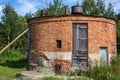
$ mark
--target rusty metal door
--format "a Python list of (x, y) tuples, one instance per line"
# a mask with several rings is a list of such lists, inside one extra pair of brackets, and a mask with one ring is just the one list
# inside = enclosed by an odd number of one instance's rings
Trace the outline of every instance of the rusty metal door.
[(88, 28), (87, 24), (80, 24), (76, 23), (78, 24), (73, 24), (73, 46), (72, 61), (72, 66), (75, 67), (87, 67), (88, 65)]

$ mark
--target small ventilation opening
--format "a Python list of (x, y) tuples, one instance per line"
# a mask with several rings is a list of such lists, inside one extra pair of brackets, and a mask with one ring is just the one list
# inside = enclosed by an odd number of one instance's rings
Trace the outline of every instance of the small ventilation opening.
[(57, 48), (62, 48), (62, 41), (60, 40), (56, 40), (56, 44)]

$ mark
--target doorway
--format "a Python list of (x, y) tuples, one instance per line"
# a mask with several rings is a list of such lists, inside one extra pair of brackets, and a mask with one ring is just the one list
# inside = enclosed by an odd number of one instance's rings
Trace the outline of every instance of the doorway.
[(88, 65), (88, 28), (87, 24), (75, 23), (73, 25), (73, 48), (72, 52), (73, 50), (72, 55), (72, 66), (75, 67), (87, 67)]
[(101, 66), (105, 66), (108, 65), (108, 51), (107, 47), (100, 47), (100, 64)]

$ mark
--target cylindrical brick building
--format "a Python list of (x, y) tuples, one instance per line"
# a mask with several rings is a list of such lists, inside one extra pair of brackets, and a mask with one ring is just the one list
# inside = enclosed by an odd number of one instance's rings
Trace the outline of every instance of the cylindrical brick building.
[(116, 22), (113, 20), (108, 18), (102, 17), (90, 16), (86, 16), (75, 14), (76, 15), (72, 14), (73, 15), (55, 16), (47, 16), (36, 18), (31, 19), (28, 23), (29, 23), (29, 51), (28, 55), (29, 65), (32, 63), (36, 64), (41, 67), (44, 67), (49, 68), (56, 71), (58, 66), (63, 71), (71, 68), (72, 67), (79, 67), (79, 68), (88, 66), (89, 59), (94, 60), (98, 60), (98, 62), (102, 65), (108, 64), (111, 56), (116, 53)]

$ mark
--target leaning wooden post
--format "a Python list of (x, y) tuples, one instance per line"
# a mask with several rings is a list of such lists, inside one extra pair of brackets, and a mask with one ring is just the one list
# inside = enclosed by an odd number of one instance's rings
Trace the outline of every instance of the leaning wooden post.
[(27, 29), (19, 35), (12, 41), (1, 50), (0, 49), (0, 54), (4, 51), (10, 46), (23, 35), (29, 30)]

